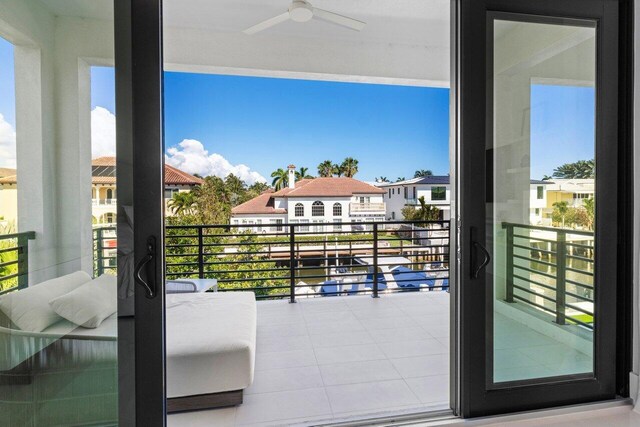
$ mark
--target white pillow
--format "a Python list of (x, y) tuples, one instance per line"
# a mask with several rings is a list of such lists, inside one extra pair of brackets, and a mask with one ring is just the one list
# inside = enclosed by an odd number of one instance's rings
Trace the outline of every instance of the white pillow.
[(117, 311), (117, 280), (116, 276), (108, 275), (103, 275), (80, 286), (74, 290), (66, 294), (53, 299), (49, 303), (52, 309), (60, 316), (80, 326), (87, 328), (97, 328), (105, 319), (113, 314)]
[(11, 321), (15, 325), (22, 330), (32, 332), (40, 332), (58, 321), (62, 320), (49, 305), (50, 300), (72, 291), (83, 284), (90, 281), (91, 277), (85, 271), (79, 271), (40, 283), (21, 290), (9, 293), (0, 297), (0, 308)]

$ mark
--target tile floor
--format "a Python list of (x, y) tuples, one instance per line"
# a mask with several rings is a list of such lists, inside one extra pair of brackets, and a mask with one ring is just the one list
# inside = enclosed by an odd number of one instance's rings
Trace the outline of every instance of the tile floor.
[(245, 391), (244, 403), (238, 407), (171, 415), (168, 426), (267, 426), (302, 425), (346, 419), (363, 415), (401, 413), (448, 408), (449, 372), (449, 294), (440, 292), (417, 293), (383, 295), (377, 299), (366, 296), (332, 297), (300, 300), (295, 305), (284, 301), (259, 301), (258, 306), (257, 351), (254, 384)]
[[(186, 426), (254, 426), (313, 425), (318, 423), (352, 419), (364, 416), (376, 416), (447, 409), (449, 396), (449, 294), (441, 291), (384, 295), (377, 299), (366, 296), (332, 297), (299, 300), (295, 305), (283, 300), (258, 302), (257, 350), (254, 382), (245, 392), (244, 403), (237, 407), (170, 415), (169, 427)], [(590, 370), (590, 357), (508, 318), (496, 315), (496, 376), (502, 380), (508, 380)]]

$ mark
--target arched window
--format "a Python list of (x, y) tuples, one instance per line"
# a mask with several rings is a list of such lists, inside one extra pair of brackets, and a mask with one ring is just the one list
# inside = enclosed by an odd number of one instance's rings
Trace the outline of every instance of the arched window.
[(314, 201), (312, 205), (312, 216), (324, 216), (324, 204), (320, 201)]
[(113, 199), (113, 190), (111, 189), (107, 189), (106, 192), (106, 199)]
[(342, 205), (339, 203), (334, 203), (333, 208), (333, 216), (336, 217), (341, 217), (342, 215)]
[(302, 203), (298, 203), (295, 205), (294, 212), (295, 217), (303, 217), (304, 215), (304, 206)]

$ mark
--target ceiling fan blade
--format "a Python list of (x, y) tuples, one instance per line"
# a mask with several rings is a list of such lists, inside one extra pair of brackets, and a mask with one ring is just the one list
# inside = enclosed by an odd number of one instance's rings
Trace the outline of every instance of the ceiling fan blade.
[(264, 21), (257, 24), (244, 30), (243, 32), (248, 35), (252, 35), (264, 30), (281, 23), (289, 19), (289, 11)]
[(355, 19), (344, 16), (328, 11), (322, 9), (314, 8), (313, 11), (313, 15), (318, 18), (322, 20), (342, 26), (356, 31), (361, 31), (365, 27), (366, 23)]

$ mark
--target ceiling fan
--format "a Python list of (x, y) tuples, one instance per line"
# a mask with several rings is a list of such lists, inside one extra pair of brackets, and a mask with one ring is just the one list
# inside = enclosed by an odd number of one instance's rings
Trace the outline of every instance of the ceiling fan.
[(322, 20), (348, 28), (357, 31), (361, 31), (367, 23), (361, 21), (321, 9), (313, 7), (310, 3), (305, 0), (294, 0), (286, 12), (252, 26), (243, 31), (245, 34), (252, 35), (288, 20), (301, 23), (310, 21), (313, 17)]

